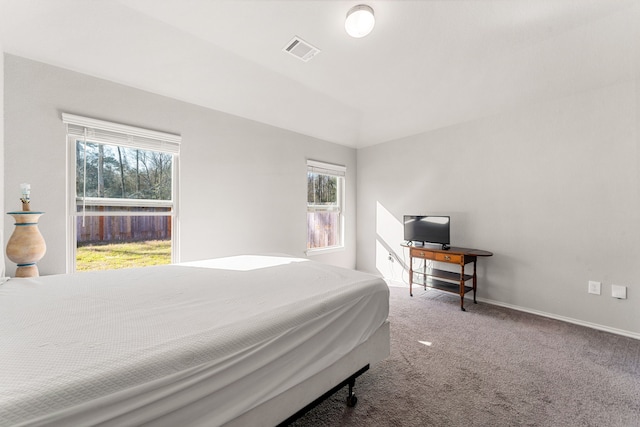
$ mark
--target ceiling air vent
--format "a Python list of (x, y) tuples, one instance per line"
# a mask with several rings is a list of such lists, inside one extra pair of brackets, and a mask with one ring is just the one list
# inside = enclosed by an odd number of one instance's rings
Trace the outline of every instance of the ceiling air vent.
[(287, 52), (297, 58), (305, 62), (307, 62), (317, 54), (321, 52), (319, 49), (306, 42), (297, 36), (295, 36), (285, 47), (283, 51)]

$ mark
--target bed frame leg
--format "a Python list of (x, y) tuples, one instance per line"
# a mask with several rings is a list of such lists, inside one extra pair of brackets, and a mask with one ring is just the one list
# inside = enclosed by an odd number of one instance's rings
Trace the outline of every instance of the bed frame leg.
[(355, 406), (357, 402), (357, 398), (354, 393), (353, 389), (355, 385), (355, 377), (352, 377), (349, 382), (348, 385), (348, 396), (346, 401), (348, 407), (353, 407)]
[(282, 427), (287, 426), (302, 416), (311, 409), (344, 387), (344, 385), (348, 385), (349, 389), (349, 394), (346, 402), (348, 407), (353, 407), (357, 404), (357, 399), (354, 393), (355, 379), (369, 369), (369, 365), (368, 364), (362, 368), (321, 396), (279, 424), (278, 427)]

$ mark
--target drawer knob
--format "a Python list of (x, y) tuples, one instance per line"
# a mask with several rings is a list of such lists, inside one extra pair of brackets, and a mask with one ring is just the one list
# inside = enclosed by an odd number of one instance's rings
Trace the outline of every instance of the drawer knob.
[(451, 259), (450, 256), (446, 255), (444, 257), (445, 260), (450, 260)]

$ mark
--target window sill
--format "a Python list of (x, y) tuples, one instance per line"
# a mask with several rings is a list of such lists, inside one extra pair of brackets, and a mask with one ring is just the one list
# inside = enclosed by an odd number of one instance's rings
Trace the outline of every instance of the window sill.
[(320, 255), (337, 252), (341, 252), (345, 250), (345, 246), (331, 246), (333, 247), (319, 248), (307, 249), (304, 253), (308, 256)]

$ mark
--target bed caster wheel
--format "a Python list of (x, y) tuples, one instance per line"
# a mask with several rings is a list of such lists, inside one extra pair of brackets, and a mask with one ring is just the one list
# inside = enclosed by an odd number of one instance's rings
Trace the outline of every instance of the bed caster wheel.
[(357, 397), (354, 395), (352, 395), (347, 397), (347, 405), (348, 407), (352, 407), (356, 406), (357, 401)]

